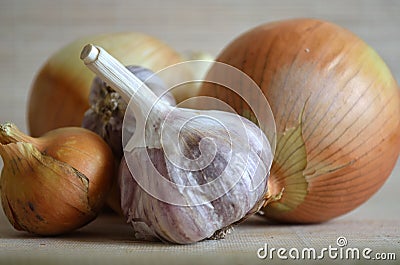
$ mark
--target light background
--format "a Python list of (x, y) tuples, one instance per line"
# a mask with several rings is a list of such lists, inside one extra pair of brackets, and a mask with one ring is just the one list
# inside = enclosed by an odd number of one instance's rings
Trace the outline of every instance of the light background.
[[(391, 69), (396, 79), (400, 81), (400, 0), (353, 0), (319, 1), (305, 0), (291, 1), (287, 0), (271, 1), (214, 1), (210, 0), (168, 1), (155, 0), (137, 1), (96, 1), (92, 0), (82, 1), (70, 0), (66, 1), (48, 0), (23, 1), (19, 0), (0, 0), (0, 122), (12, 121), (26, 132), (26, 103), (31, 83), (40, 67), (51, 54), (69, 42), (79, 37), (90, 34), (121, 31), (140, 31), (159, 38), (180, 52), (195, 51), (204, 51), (216, 55), (229, 42), (241, 33), (259, 24), (275, 20), (299, 17), (312, 17), (332, 21), (354, 32), (375, 48)], [(394, 249), (400, 249), (400, 206), (399, 199), (400, 177), (399, 162), (392, 175), (380, 191), (367, 202), (356, 210), (340, 218), (335, 222), (350, 222), (356, 228), (363, 227), (365, 219), (383, 231), (387, 224), (391, 225), (390, 235), (398, 241)], [(13, 238), (10, 226), (0, 210), (0, 246), (6, 235)]]

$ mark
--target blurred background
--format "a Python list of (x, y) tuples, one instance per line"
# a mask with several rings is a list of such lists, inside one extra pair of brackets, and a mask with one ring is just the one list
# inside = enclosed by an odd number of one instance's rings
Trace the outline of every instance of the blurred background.
[[(354, 32), (374, 48), (386, 62), (397, 80), (400, 81), (400, 0), (347, 0), (325, 1), (299, 0), (259, 1), (253, 0), (239, 1), (191, 0), (181, 1), (175, 0), (165, 1), (157, 0), (135, 1), (130, 0), (118, 1), (37, 0), (33, 1), (11, 0), (0, 0), (0, 122), (13, 121), (21, 130), (26, 131), (26, 104), (31, 84), (37, 72), (50, 55), (68, 43), (82, 36), (108, 32), (135, 31), (146, 33), (162, 40), (180, 52), (203, 51), (215, 56), (226, 45), (240, 34), (260, 24), (276, 20), (300, 17), (311, 17), (327, 20), (338, 24)], [(398, 191), (400, 187), (400, 166), (398, 162), (397, 168), (381, 190), (371, 199), (361, 207), (342, 218), (400, 219), (400, 207)]]

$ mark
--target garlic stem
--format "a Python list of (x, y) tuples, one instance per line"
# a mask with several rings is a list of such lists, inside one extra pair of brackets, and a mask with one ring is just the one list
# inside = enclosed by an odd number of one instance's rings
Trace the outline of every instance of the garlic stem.
[[(160, 108), (165, 104), (161, 103), (154, 106), (154, 103), (159, 102), (158, 98), (148, 87), (148, 86), (133, 74), (123, 65), (102, 48), (88, 43), (83, 49), (80, 57), (89, 69), (92, 71), (103, 80), (111, 87), (119, 93), (126, 102), (133, 100), (136, 106), (141, 106), (144, 110), (149, 110), (153, 107)], [(140, 93), (136, 92), (140, 89)]]

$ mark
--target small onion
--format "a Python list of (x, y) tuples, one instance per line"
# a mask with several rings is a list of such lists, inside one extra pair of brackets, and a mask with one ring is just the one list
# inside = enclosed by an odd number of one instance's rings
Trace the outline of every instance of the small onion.
[[(398, 86), (387, 66), (375, 51), (359, 38), (347, 30), (328, 22), (312, 19), (296, 19), (262, 25), (251, 30), (238, 37), (225, 48), (216, 60), (236, 67), (246, 73), (259, 85), (269, 101), (276, 120), (278, 137), (276, 151), (268, 184), (269, 188), (268, 196), (269, 202), (262, 210), (267, 218), (285, 222), (304, 223), (321, 222), (349, 212), (367, 200), (379, 189), (390, 174), (397, 160), (400, 149), (400, 95)], [(252, 119), (250, 109), (233, 92), (214, 85), (207, 84), (202, 87), (200, 95), (213, 96), (225, 101), (243, 115)]]
[(83, 226), (96, 218), (103, 206), (111, 186), (114, 169), (114, 159), (110, 148), (98, 135), (88, 130), (78, 127), (70, 127), (53, 130), (38, 138), (33, 138), (18, 130), (16, 126), (10, 123), (0, 124), (0, 155), (4, 163), (0, 179), (1, 203), (5, 214), (12, 225), (17, 229), (40, 235), (57, 235), (70, 232)]
[(179, 54), (162, 42), (155, 38), (144, 34), (132, 32), (90, 36), (78, 39), (61, 49), (49, 58), (36, 77), (33, 83), (29, 99), (28, 114), (28, 124), (31, 135), (37, 137), (50, 130), (62, 127), (71, 126), (80, 126), (85, 112), (89, 107), (88, 96), (89, 98), (90, 85), (95, 75), (83, 65), (79, 59), (81, 47), (88, 42), (97, 44), (102, 46), (111, 52), (126, 65), (138, 65), (157, 71), (182, 60)]

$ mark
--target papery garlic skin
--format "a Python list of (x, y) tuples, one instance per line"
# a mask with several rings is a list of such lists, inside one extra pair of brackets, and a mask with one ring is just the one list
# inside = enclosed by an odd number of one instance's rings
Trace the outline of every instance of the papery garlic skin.
[[(123, 156), (122, 139), (122, 126), (127, 104), (121, 97), (121, 96), (98, 77), (94, 77), (90, 90), (89, 99), (90, 109), (85, 112), (82, 123), (82, 127), (90, 130), (100, 135), (105, 140), (112, 150), (115, 156), (119, 159)], [(166, 84), (150, 70), (143, 67), (130, 65), (126, 68), (138, 77), (141, 81), (146, 82), (147, 86), (158, 96), (169, 104), (174, 106), (176, 103), (174, 97), (167, 91)], [(130, 119), (129, 126), (125, 126), (126, 132), (132, 134), (134, 133), (136, 123), (133, 115)], [(132, 115), (129, 111), (126, 115)]]
[[(217, 144), (215, 156), (209, 165), (200, 170), (189, 172), (176, 166), (175, 160), (173, 164), (164, 153), (165, 149), (172, 148), (178, 153), (182, 152), (188, 157), (192, 159), (199, 156), (199, 149), (194, 147), (199, 142), (190, 142), (194, 145), (177, 151), (179, 147), (174, 141), (164, 141), (164, 147), (142, 148), (137, 148), (130, 152), (125, 152), (125, 160), (121, 162), (120, 177), (121, 203), (123, 212), (127, 219), (132, 225), (139, 239), (145, 239), (158, 238), (165, 241), (183, 244), (191, 243), (213, 237), (231, 226), (259, 210), (263, 202), (263, 197), (267, 190), (267, 177), (272, 158), (271, 149), (265, 136), (259, 133), (259, 128), (244, 118), (240, 118), (248, 135), (241, 135), (242, 131), (229, 131), (231, 142), (227, 141), (226, 131), (220, 130), (201, 131), (207, 119), (199, 120), (189, 125), (199, 134), (189, 136), (180, 140), (188, 142), (191, 137), (196, 140), (208, 138)], [(224, 125), (232, 128), (239, 126), (236, 116), (216, 111), (210, 111), (206, 114), (216, 117), (225, 117)], [(171, 182), (185, 186), (198, 186), (196, 190), (175, 187), (171, 189), (163, 186), (158, 175), (153, 167)], [(234, 155), (229, 158), (232, 143), (241, 143), (244, 139), (248, 139), (250, 149), (234, 150)], [(223, 174), (230, 177), (203, 188), (199, 185), (210, 184)], [(143, 178), (149, 178), (145, 180), (131, 174), (131, 172), (143, 172)], [(165, 200), (179, 202), (185, 201), (188, 205), (178, 205)], [(186, 115), (180, 115), (172, 120), (184, 119)], [(130, 161), (132, 168), (127, 167), (126, 160)], [(182, 129), (177, 121), (176, 130)], [(230, 116), (233, 123), (229, 126)], [(148, 187), (159, 187), (152, 190)], [(203, 152), (208, 148), (203, 146)]]
[[(81, 126), (96, 133), (102, 137), (106, 143), (111, 147), (118, 164), (123, 155), (122, 130), (124, 128), (124, 135), (133, 135), (136, 125), (136, 121), (132, 112), (126, 112), (127, 102), (121, 96), (121, 95), (110, 87), (98, 77), (94, 77), (90, 90), (89, 101), (90, 109), (85, 112)], [(130, 65), (125, 67), (131, 72), (137, 76), (141, 81), (145, 82), (152, 91), (164, 101), (171, 105), (175, 105), (175, 100), (171, 93), (167, 91), (165, 83), (152, 71), (146, 68), (139, 66)], [(117, 213), (121, 213), (120, 202), (120, 192), (116, 181), (114, 181), (111, 191), (107, 200), (107, 204)], [(124, 116), (127, 115), (128, 123), (123, 124)]]

